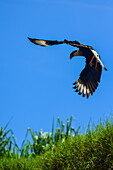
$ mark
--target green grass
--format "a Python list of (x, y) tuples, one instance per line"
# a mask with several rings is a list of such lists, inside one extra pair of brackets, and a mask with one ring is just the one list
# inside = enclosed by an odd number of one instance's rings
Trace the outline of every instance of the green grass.
[[(72, 119), (72, 115), (67, 121), (66, 127), (58, 117), (57, 123), (57, 127), (54, 133), (54, 125), (52, 125), (52, 133), (47, 133), (49, 132), (44, 133), (41, 129), (39, 133), (31, 131), (30, 127), (27, 131), (26, 136), (21, 148), (18, 147), (15, 141), (13, 133), (11, 130), (5, 131), (6, 129), (1, 128), (0, 133), (0, 169), (25, 169), (29, 170), (34, 169), (36, 170), (41, 169), (47, 170), (45, 169), (62, 169), (60, 170), (67, 169), (79, 169), (104, 170), (113, 169), (113, 122), (111, 118), (105, 123), (101, 121), (98, 125), (91, 127), (89, 125), (84, 134), (79, 134), (79, 127), (76, 131), (71, 127)], [(32, 137), (32, 142), (27, 139), (28, 133), (30, 133)]]

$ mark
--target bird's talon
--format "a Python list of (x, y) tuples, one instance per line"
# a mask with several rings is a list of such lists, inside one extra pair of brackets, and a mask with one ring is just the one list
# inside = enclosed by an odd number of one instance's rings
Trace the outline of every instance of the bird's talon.
[(95, 64), (95, 69), (97, 69), (97, 66)]
[(94, 54), (89, 64), (92, 68), (93, 63), (92, 63), (95, 57)]
[(93, 64), (91, 61), (89, 64), (92, 68)]
[(56, 41), (58, 40), (53, 41), (49, 40), (37, 39), (30, 38), (28, 37), (29, 40), (33, 43), (37, 45), (43, 46), (45, 47), (55, 45), (61, 44), (65, 43), (78, 48), (80, 49), (78, 50), (73, 51), (70, 55), (70, 59), (75, 56), (84, 56), (86, 59), (86, 65), (84, 69), (81, 73), (79, 79), (75, 82), (73, 84), (73, 90), (74, 88), (76, 92), (80, 92), (77, 94), (81, 95), (83, 92), (83, 97), (85, 97), (87, 93), (87, 98), (89, 98), (90, 92), (92, 96), (93, 94), (97, 88), (98, 84), (98, 82), (100, 82), (101, 73), (102, 71), (102, 67), (106, 70), (107, 70), (104, 66), (101, 61), (98, 53), (90, 46), (81, 44), (77, 41), (69, 41), (65, 39), (63, 40), (65, 41)]

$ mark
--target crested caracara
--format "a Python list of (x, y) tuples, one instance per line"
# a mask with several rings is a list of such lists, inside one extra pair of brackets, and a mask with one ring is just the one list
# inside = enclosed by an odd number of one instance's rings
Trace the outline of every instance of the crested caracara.
[(90, 46), (81, 44), (77, 41), (69, 41), (65, 39), (64, 41), (60, 41), (54, 40), (56, 41), (47, 40), (37, 39), (33, 39), (28, 37), (29, 40), (33, 43), (37, 45), (44, 46), (44, 47), (61, 44), (68, 44), (75, 47), (76, 47), (80, 49), (73, 51), (70, 55), (70, 59), (71, 59), (75, 56), (84, 56), (86, 59), (86, 63), (85, 67), (82, 71), (80, 75), (80, 76), (77, 81), (73, 83), (73, 87), (75, 90), (76, 93), (77, 91), (80, 96), (82, 93), (84, 98), (87, 94), (87, 98), (89, 98), (90, 94), (93, 95), (93, 94), (97, 88), (100, 81), (101, 76), (102, 72), (102, 68), (104, 68), (104, 70), (107, 70), (104, 66), (102, 62), (98, 53)]

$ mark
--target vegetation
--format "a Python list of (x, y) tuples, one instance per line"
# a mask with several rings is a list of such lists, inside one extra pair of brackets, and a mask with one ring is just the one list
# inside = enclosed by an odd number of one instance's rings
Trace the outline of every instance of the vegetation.
[[(39, 133), (31, 131), (30, 127), (27, 131), (25, 139), (22, 144), (22, 147), (20, 148), (17, 146), (12, 130), (6, 131), (7, 126), (3, 129), (1, 126), (0, 131), (0, 169), (6, 170), (11, 169), (11, 170), (20, 169), (25, 169), (29, 170), (34, 169), (36, 170), (41, 169), (50, 169), (54, 170), (58, 169), (62, 170), (67, 169), (77, 169), (105, 170), (109, 170), (113, 169), (113, 122), (111, 117), (106, 123), (102, 122), (95, 126), (91, 127), (89, 126), (84, 134), (79, 134), (79, 127), (76, 131), (71, 127), (72, 119), (72, 115), (67, 121), (66, 127), (58, 117), (57, 123), (57, 127), (54, 133), (54, 121), (52, 127), (52, 133), (47, 133), (49, 132), (44, 133), (41, 129)], [(28, 133), (30, 133), (32, 137), (32, 142), (27, 139)]]

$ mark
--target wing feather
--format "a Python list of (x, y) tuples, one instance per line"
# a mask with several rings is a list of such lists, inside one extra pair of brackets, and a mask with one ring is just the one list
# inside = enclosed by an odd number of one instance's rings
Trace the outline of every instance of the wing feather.
[(54, 45), (63, 44), (65, 43), (66, 44), (76, 47), (80, 49), (85, 49), (83, 50), (87, 49), (85, 48), (90, 49), (90, 50), (95, 57), (93, 61), (93, 65), (91, 66), (89, 65), (90, 61), (88, 61), (92, 58), (87, 58), (89, 57), (85, 56), (86, 60), (86, 65), (84, 69), (82, 71), (80, 75), (78, 80), (72, 84), (75, 86), (73, 87), (77, 93), (81, 95), (83, 92), (83, 96), (84, 98), (87, 94), (87, 98), (89, 98), (90, 94), (90, 92), (92, 96), (93, 94), (97, 88), (100, 81), (102, 71), (102, 67), (106, 70), (107, 70), (103, 65), (100, 59), (100, 57), (96, 51), (90, 46), (81, 44), (77, 41), (69, 41), (65, 39), (63, 40), (65, 41), (59, 41), (55, 40), (55, 41), (50, 40), (36, 39), (27, 37), (33, 43), (37, 45), (39, 45), (45, 47)]
[[(89, 65), (89, 62), (86, 57), (86, 65), (82, 72), (81, 73), (79, 79), (73, 84), (75, 89), (76, 89), (76, 83), (77, 85), (79, 82), (79, 87), (81, 83), (81, 87), (78, 94), (82, 94), (83, 92), (83, 97), (85, 97), (87, 93), (87, 98), (89, 98), (90, 94), (90, 92), (92, 96), (93, 94), (97, 88), (100, 81), (100, 79), (102, 71), (102, 67), (99, 62), (97, 65), (97, 69), (95, 66), (95, 60), (92, 67)], [(84, 88), (85, 86), (86, 88), (86, 89)], [(82, 88), (83, 86), (83, 90)], [(78, 93), (78, 90), (77, 91)]]
[(44, 46), (45, 47), (54, 45), (63, 44), (65, 42), (63, 41), (56, 41), (58, 40), (53, 41), (49, 40), (37, 39), (30, 38), (28, 37), (29, 40), (33, 43), (37, 45)]
[(60, 41), (54, 40), (56, 41), (48, 40), (40, 39), (36, 39), (28, 37), (29, 40), (33, 43), (37, 45), (44, 46), (45, 47), (55, 45), (64, 44), (64, 43), (72, 46), (80, 48), (80, 47), (89, 48), (93, 50), (93, 48), (92, 47), (87, 45), (81, 44), (77, 41), (75, 40), (76, 41), (71, 41), (64, 39), (64, 41)]

